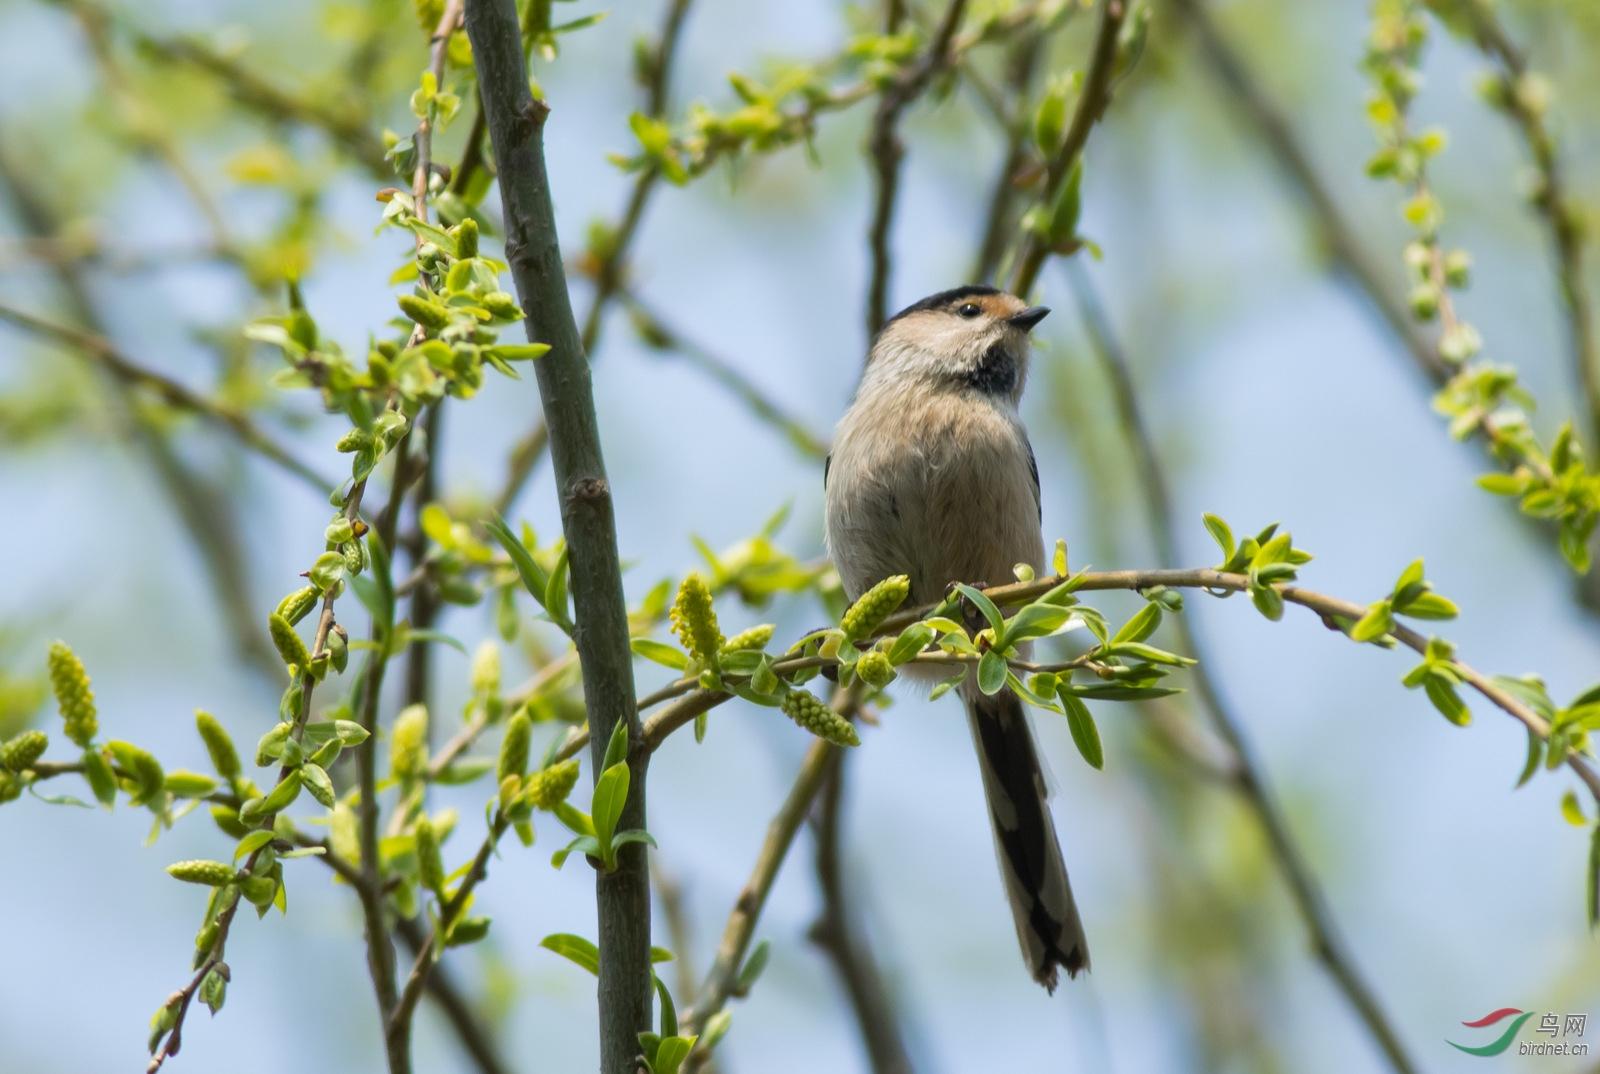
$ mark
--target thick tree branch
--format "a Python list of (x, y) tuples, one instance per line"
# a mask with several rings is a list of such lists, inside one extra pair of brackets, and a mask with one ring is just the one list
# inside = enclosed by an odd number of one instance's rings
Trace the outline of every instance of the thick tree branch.
[[(531, 96), (514, 0), (467, 0), (466, 19), (500, 179), (507, 255), (530, 335), (552, 347), (534, 366), (547, 425), (563, 529), (570, 555), (571, 584), (586, 706), (595, 738), (591, 745), (592, 767), (601, 768), (607, 742), (619, 721), (629, 729), (630, 791), (618, 829), (646, 828), (646, 781), (649, 753), (634, 704), (632, 658), (610, 489), (606, 477), (589, 372), (567, 290), (542, 147), (542, 130), (549, 106)], [(650, 1030), (652, 1007), (649, 876), (644, 846), (632, 843), (621, 850), (617, 870), (596, 875), (600, 951), (599, 992), (601, 1067), (604, 1074), (633, 1074), (638, 1032)]]

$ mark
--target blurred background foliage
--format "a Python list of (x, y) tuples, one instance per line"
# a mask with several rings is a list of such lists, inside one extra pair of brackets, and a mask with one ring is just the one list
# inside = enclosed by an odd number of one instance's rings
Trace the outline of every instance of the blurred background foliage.
[[(1317, 556), (1308, 584), (1365, 602), (1417, 554), (1464, 612), (1450, 634), (1477, 665), (1513, 675), (1536, 669), (1566, 698), (1596, 677), (1595, 614), (1547, 535), (1474, 486), (1483, 451), (1451, 441), (1380, 294), (1402, 304), (1408, 291), (1397, 188), (1368, 179), (1363, 5), (1280, 0), (1154, 0), (1146, 53), (1087, 150), (1081, 231), (1103, 251), (1076, 288), (1059, 262), (1040, 277), (1045, 321), (1026, 407), (1044, 486), (1046, 536), (1070, 541), (1076, 566), (1152, 566), (1162, 553), (1082, 302), (1100, 294), (1169, 477), (1184, 565), (1211, 562), (1199, 513), (1214, 510), (1249, 530), (1280, 516)], [(324, 333), (353, 351), (394, 316), (392, 274), (410, 241), (375, 228), (374, 190), (396, 184), (384, 137), (405, 135), (433, 9), (392, 1), (260, 4), (3, 2), (0, 29), (12, 46), (0, 76), (0, 303), (75, 329), (254, 424), (314, 473), (334, 475), (333, 424), (308, 397), (270, 386), (279, 361), (240, 334), (249, 319), (283, 311), (285, 275), (297, 275)], [(1350, 1071), (1386, 1065), (1318, 966), (1253, 813), (1192, 757), (1216, 746), (1182, 700), (1104, 719), (1106, 772), (1081, 766), (1063, 727), (1040, 727), (1059, 785), (1058, 821), (1095, 945), (1095, 974), (1044, 998), (1016, 964), (959, 706), (902, 698), (852, 763), (845, 842), (850, 882), (919, 1070)], [(1240, 601), (1214, 608), (1190, 600), (1218, 681), (1249, 729), (1357, 957), (1422, 1070), (1477, 1069), (1443, 1038), (1493, 1007), (1586, 1011), (1600, 993), (1581, 901), (1586, 840), (1557, 819), (1564, 774), (1512, 794), (1524, 736), (1492, 710), (1459, 732), (1396, 682), (1406, 667), (1298, 621), (1267, 625)], [(104, 724), (202, 768), (186, 713), (201, 704), (250, 742), (272, 719), (277, 670), (259, 623), (321, 541), (323, 497), (219, 428), (94, 357), (94, 344), (0, 328), (1, 553), (9, 567), (0, 614), (0, 737), (44, 719), (43, 653), (50, 637), (69, 636), (94, 675)], [(655, 191), (591, 353), (631, 595), (703, 563), (689, 536), (726, 549), (792, 503), (780, 540), (804, 560), (821, 554), (819, 444), (849, 397), (865, 347), (871, 99), (818, 114), (809, 144), (729, 156), (690, 186)], [(0, 811), (10, 971), (0, 976), (0, 1027), (9, 1071), (117, 1069), (136, 1062), (148, 1012), (182, 972), (196, 907), (166, 879), (138, 821), (20, 802)], [(1430, 171), (1452, 243), (1474, 252), (1473, 285), (1460, 297), (1495, 361), (1517, 365), (1544, 441), (1583, 410), (1544, 226), (1527, 201), (1527, 163), (1515, 130), (1472, 90), (1484, 60), (1469, 43), (1434, 33), (1415, 119), (1450, 132)], [(224, 1017), (189, 1034), (183, 1069), (379, 1070), (355, 910), (321, 877), (300, 885), (298, 913), (245, 926), (232, 961), (252, 967)], [(675, 739), (653, 769), (652, 823), (692, 961), (702, 967), (799, 752), (793, 729), (737, 704), (716, 714), (705, 746)], [(607, 159), (640, 152), (628, 119), (646, 97), (627, 73), (668, 7), (627, 0), (600, 22), (535, 43), (534, 77), (552, 104), (546, 152), (581, 313), (635, 180)], [(587, 882), (514, 850), (481, 898), (498, 919), (493, 938), (454, 959), (517, 1071), (594, 1067), (588, 980), (536, 945), (547, 932), (593, 932)], [(892, 239), (891, 309), (969, 278), (1005, 145), (984, 99), (1008, 77), (1008, 49), (988, 46), (906, 115), (903, 190)], [(674, 127), (694, 101), (726, 116), (742, 105), (727, 76), (849, 84), (829, 62), (882, 17), (857, 5), (690, 3), (666, 112)], [(773, 964), (720, 1052), (726, 1070), (863, 1069), (850, 1014), (805, 932), (816, 911), (815, 880), (796, 854), (758, 935), (774, 940)], [(1548, 84), (1572, 205), (1600, 219), (1600, 9), (1585, 0), (1507, 0), (1496, 9)], [(532, 383), (498, 383), (442, 420), (437, 498), (459, 520), (496, 501), (551, 535), (558, 524), (545, 463), (511, 505), (503, 491), (539, 409)], [(1203, 17), (1302, 146), (1383, 287), (1360, 288), (1196, 33)], [(1083, 67), (1090, 26), (1083, 17), (1049, 40), (1037, 77)], [(423, 1068), (474, 1069), (431, 1013), (417, 1041)], [(468, 662), (440, 649), (434, 701), (450, 714), (470, 695)], [(470, 640), (495, 631), (491, 605), (444, 608), (439, 626)], [(194, 823), (167, 836), (179, 856), (215, 856), (218, 834)], [(816, 625), (817, 605), (778, 601), (780, 638)], [(459, 161), (471, 121), (468, 108), (436, 146), (435, 160)], [(556, 24), (606, 10), (581, 0), (553, 5)], [(507, 666), (549, 660), (527, 633)]]

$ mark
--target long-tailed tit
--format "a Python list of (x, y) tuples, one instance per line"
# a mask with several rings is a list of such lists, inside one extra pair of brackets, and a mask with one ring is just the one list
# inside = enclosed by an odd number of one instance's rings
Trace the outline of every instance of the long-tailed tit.
[[(1048, 312), (990, 287), (970, 286), (935, 294), (898, 313), (873, 342), (855, 400), (838, 426), (825, 477), (827, 542), (851, 600), (885, 578), (903, 573), (910, 578), (910, 605), (940, 601), (951, 583), (1008, 582), (1017, 563), (1043, 571), (1039, 478), (1035, 459), (1017, 409), (1027, 377), (1030, 331)], [(1087, 946), (1056, 836), (1030, 726), (1018, 698), (1008, 689), (985, 697), (970, 677), (961, 690), (976, 748), (1002, 872), (1024, 958), (1035, 980), (1053, 991), (1062, 966), (1071, 977), (1089, 966)]]

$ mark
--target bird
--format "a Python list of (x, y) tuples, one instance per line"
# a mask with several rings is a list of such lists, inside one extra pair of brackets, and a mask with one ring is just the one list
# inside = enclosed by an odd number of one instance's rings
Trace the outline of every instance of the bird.
[[(1020, 563), (1045, 573), (1038, 467), (1018, 408), (1027, 379), (1031, 330), (1051, 311), (989, 286), (973, 285), (943, 291), (910, 305), (887, 321), (873, 340), (854, 399), (839, 423), (824, 471), (826, 541), (846, 593), (852, 602), (883, 579), (905, 574), (909, 580), (908, 606), (928, 605), (944, 598), (952, 583), (984, 584), (1008, 581)], [(971, 676), (960, 688), (976, 750), (1001, 872), (1025, 962), (1034, 979), (1053, 994), (1061, 967), (1072, 978), (1090, 966), (1087, 944), (1053, 823), (1035, 743), (1020, 699), (1008, 688), (986, 697)], [(906, 669), (915, 680), (936, 680), (935, 669)]]

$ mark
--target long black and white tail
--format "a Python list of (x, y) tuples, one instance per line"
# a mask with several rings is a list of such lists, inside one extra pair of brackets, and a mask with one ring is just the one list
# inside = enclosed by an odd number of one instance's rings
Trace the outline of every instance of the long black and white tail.
[(1046, 791), (1033, 740), (1020, 700), (1007, 690), (993, 696), (967, 696), (966, 704), (980, 765), (1003, 877), (1024, 957), (1035, 980), (1052, 992), (1058, 982), (1058, 967), (1064, 967), (1071, 978), (1089, 967), (1087, 945), (1046, 800)]

